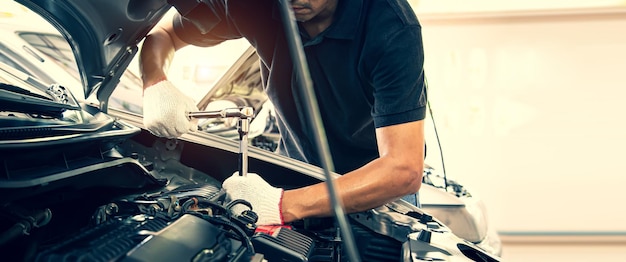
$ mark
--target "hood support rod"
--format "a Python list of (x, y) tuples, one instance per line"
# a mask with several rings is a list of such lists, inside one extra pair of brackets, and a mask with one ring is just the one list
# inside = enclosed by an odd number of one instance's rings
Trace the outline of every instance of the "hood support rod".
[(357, 251), (352, 232), (340, 199), (337, 194), (331, 174), (334, 168), (324, 128), (315, 94), (313, 90), (313, 85), (298, 29), (293, 12), (290, 5), (289, 0), (277, 0), (280, 4), (282, 19), (287, 40), (294, 67), (300, 90), (303, 95), (305, 115), (310, 125), (310, 130), (314, 137), (318, 154), (324, 173), (334, 216), (339, 227), (348, 256), (349, 260), (355, 262), (360, 260)]

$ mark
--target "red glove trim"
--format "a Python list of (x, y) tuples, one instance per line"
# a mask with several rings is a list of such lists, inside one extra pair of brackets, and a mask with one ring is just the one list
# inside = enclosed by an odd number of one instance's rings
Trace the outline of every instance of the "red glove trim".
[(157, 83), (168, 80), (167, 77), (168, 76), (163, 75), (165, 76), (160, 77), (156, 83)]
[(142, 88), (142, 95), (144, 94), (146, 89), (163, 81), (169, 80), (166, 78), (168, 77), (164, 75), (164, 76), (159, 77), (154, 83), (154, 84), (151, 85), (146, 87)]
[(288, 225), (260, 225), (262, 226), (258, 226), (255, 230), (255, 233), (263, 233), (271, 236), (276, 237), (281, 228), (293, 229), (292, 226)]
[(284, 220), (282, 208), (282, 204), (284, 191), (285, 190), (281, 189), (281, 193), (278, 205), (279, 214), (280, 220), (280, 224), (283, 225), (284, 225)]

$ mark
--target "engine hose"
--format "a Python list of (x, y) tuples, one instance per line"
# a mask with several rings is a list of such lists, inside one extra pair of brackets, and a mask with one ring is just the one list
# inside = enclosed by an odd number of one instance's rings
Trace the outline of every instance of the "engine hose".
[(198, 204), (204, 204), (213, 208), (216, 208), (220, 210), (225, 214), (230, 214), (230, 210), (225, 207), (219, 204), (213, 202), (207, 199), (203, 198), (198, 198)]
[[(181, 217), (184, 214), (190, 214), (201, 218), (211, 223), (215, 224), (219, 224), (235, 231), (247, 248), (253, 253), (255, 253), (253, 245), (251, 241), (247, 235), (239, 226), (232, 222), (227, 220), (221, 219), (215, 216), (208, 216), (198, 212), (189, 211), (190, 206), (195, 205), (205, 204), (211, 207), (220, 209), (226, 214), (230, 214), (229, 209), (225, 207), (208, 200), (201, 197), (193, 197), (182, 203), (180, 212), (176, 215), (176, 219)], [(251, 205), (248, 202), (244, 200), (239, 201), (235, 202), (249, 206)]]
[(36, 211), (33, 215), (24, 217), (10, 228), (6, 231), (0, 234), (0, 246), (1, 246), (23, 235), (28, 235), (33, 227), (39, 227), (44, 226), (49, 223), (52, 215), (50, 209)]
[(242, 204), (246, 206), (251, 210), (253, 209), (251, 204), (247, 201), (242, 199), (235, 199), (226, 205), (227, 210), (228, 209), (230, 209), (234, 206), (238, 204)]
[(240, 227), (233, 223), (229, 221), (221, 219), (217, 217), (207, 216), (198, 214), (194, 214), (192, 213), (190, 214), (196, 215), (206, 220), (211, 223), (215, 224), (219, 224), (233, 230), (240, 236), (242, 243), (244, 243), (245, 244), (247, 249), (253, 254), (255, 253), (253, 245), (250, 239), (246, 234)]
[(8, 242), (22, 235), (28, 234), (28, 231), (30, 231), (30, 224), (24, 221), (20, 221), (14, 225), (6, 231), (1, 234), (0, 235), (0, 246), (2, 246)]
[(199, 204), (198, 203), (198, 199), (194, 197), (191, 198), (183, 203), (181, 206), (181, 213), (183, 213), (189, 210), (190, 207), (191, 209), (191, 206)]
[[(180, 211), (176, 215), (171, 218), (176, 219), (180, 218), (183, 214), (188, 213), (192, 205), (198, 205), (203, 204), (212, 208), (220, 210), (222, 214), (230, 214), (229, 210), (225, 207), (203, 197), (198, 196), (196, 197), (192, 197), (183, 202), (181, 206)], [(244, 201), (246, 203), (241, 203), (250, 206), (250, 204)]]
[(172, 219), (175, 220), (179, 218), (184, 214), (187, 213), (192, 205), (197, 205), (198, 203), (198, 199), (194, 197), (193, 197), (183, 202), (183, 204), (181, 206), (180, 211), (173, 216)]

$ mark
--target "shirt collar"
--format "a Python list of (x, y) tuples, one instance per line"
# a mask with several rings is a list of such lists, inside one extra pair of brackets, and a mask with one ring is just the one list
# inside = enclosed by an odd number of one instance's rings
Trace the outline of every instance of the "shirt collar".
[(351, 39), (354, 37), (358, 24), (361, 20), (361, 11), (363, 7), (363, 0), (336, 0), (338, 1), (335, 15), (335, 19), (331, 25), (327, 30), (325, 36), (328, 37), (340, 39)]

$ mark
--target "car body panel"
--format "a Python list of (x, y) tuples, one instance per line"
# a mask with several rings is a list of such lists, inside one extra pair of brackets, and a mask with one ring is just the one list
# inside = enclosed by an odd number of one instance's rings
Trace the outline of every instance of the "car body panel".
[[(94, 90), (98, 89), (98, 100), (106, 101), (115, 87), (120, 77), (138, 50), (137, 46), (147, 33), (171, 7), (166, 0), (152, 0), (138, 1), (134, 0), (118, 1), (115, 5), (107, 1), (55, 1), (37, 0), (33, 1), (19, 0), (20, 3), (38, 13), (52, 24), (64, 35), (74, 51), (83, 84), (85, 97), (89, 96)], [(100, 47), (94, 49), (80, 47)]]

